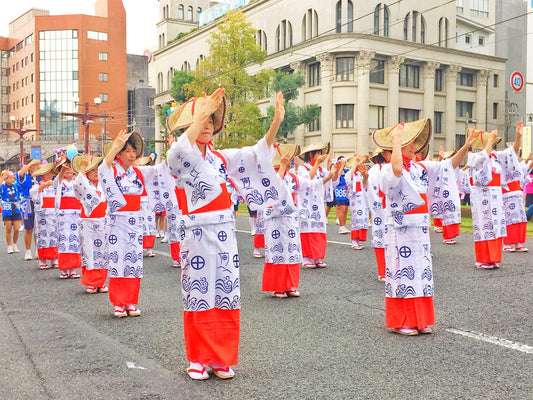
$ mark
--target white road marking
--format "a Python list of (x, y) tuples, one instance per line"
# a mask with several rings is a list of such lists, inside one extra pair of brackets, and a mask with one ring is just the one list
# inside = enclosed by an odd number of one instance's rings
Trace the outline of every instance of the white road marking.
[(139, 366), (135, 366), (137, 365), (133, 362), (128, 362), (130, 361), (126, 362), (128, 368), (133, 369), (141, 369), (145, 370), (146, 368)]
[(464, 331), (452, 328), (446, 329), (446, 331), (456, 334), (471, 338), (500, 346), (530, 354), (533, 354), (533, 346), (531, 346), (492, 336), (486, 335), (482, 333), (472, 332), (468, 331)]

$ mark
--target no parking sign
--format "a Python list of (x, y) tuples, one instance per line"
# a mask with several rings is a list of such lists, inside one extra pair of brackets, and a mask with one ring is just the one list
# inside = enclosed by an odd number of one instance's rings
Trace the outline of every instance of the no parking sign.
[(521, 91), (521, 88), (522, 90), (524, 84), (524, 80), (523, 76), (520, 72), (516, 71), (514, 71), (511, 75), (510, 79), (511, 87), (517, 92)]

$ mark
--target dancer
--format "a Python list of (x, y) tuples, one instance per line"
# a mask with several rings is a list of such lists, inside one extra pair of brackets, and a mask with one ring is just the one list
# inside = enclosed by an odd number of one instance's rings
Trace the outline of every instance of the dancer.
[[(143, 216), (143, 248), (146, 252), (146, 257), (154, 257), (155, 255), (153, 250), (155, 246), (155, 240), (157, 236), (156, 215), (154, 211), (155, 205), (150, 204), (148, 195), (147, 193), (141, 197), (141, 212)], [(134, 164), (138, 167), (141, 166), (154, 165), (155, 157), (153, 152), (150, 156), (142, 157), (136, 160)]]
[[(430, 161), (414, 162), (417, 155), (427, 146), (431, 136), (431, 123), (429, 118), (405, 124), (401, 123), (392, 128), (383, 129), (374, 132), (373, 139), (376, 145), (385, 149), (392, 149), (391, 163), (383, 167), (380, 186), (386, 197), (386, 228), (385, 253), (386, 261), (385, 304), (386, 326), (403, 335), (416, 335), (420, 333), (431, 333), (434, 322), (433, 294), (434, 292), (431, 253), (429, 237), (429, 223), (428, 204), (426, 198), (431, 183), (435, 181), (443, 165), (439, 162)], [(470, 134), (465, 144), (450, 160), (453, 168), (457, 167), (466, 155), (470, 146), (476, 138)]]
[[(54, 163), (42, 163), (37, 166), (31, 175), (39, 181), (30, 188), (30, 195), (35, 206), (35, 219), (36, 217), (35, 231), (37, 254), (40, 269), (58, 268), (58, 257), (57, 216), (57, 211), (55, 207), (55, 198), (56, 196), (53, 179), (56, 172)], [(52, 265), (46, 264), (49, 259)]]
[(22, 217), (24, 228), (24, 235), (25, 251), (24, 260), (32, 260), (33, 258), (31, 249), (33, 237), (34, 224), (35, 218), (34, 204), (29, 193), (30, 190), (33, 184), (31, 174), (35, 168), (39, 165), (39, 160), (33, 159), (19, 170), (17, 174), (17, 182), (19, 183), (22, 197), (21, 201)]
[(350, 172), (347, 174), (346, 179), (348, 190), (349, 205), (351, 218), (351, 248), (355, 250), (360, 250), (365, 247), (359, 243), (367, 240), (367, 231), (369, 223), (369, 211), (366, 199), (365, 192), (367, 185), (368, 175), (368, 171), (363, 162), (367, 157), (355, 155), (348, 160), (350, 163)]
[(167, 158), (171, 173), (177, 177), (178, 199), (183, 212), (182, 225), (183, 239), (181, 243), (182, 284), (184, 333), (187, 358), (190, 364), (187, 373), (193, 379), (201, 380), (210, 377), (204, 366), (210, 366), (214, 374), (223, 379), (233, 378), (234, 372), (231, 366), (237, 365), (239, 339), (241, 302), (240, 297), (239, 262), (236, 239), (233, 206), (227, 186), (228, 178), (242, 195), (251, 209), (261, 209), (289, 199), (283, 199), (282, 183), (272, 167), (273, 149), (272, 145), (277, 131), (284, 117), (283, 97), (280, 91), (277, 96), (273, 121), (264, 138), (252, 147), (214, 151), (210, 144), (212, 137), (223, 129), (226, 107), (223, 88), (219, 88), (210, 95), (199, 99), (192, 98), (172, 113), (166, 121), (170, 132), (180, 128), (186, 130), (171, 147)]
[(74, 191), (82, 206), (80, 222), (80, 240), (82, 273), (81, 284), (86, 286), (87, 293), (92, 294), (109, 292), (105, 284), (108, 273), (108, 223), (106, 215), (107, 205), (103, 189), (98, 180), (98, 167), (104, 158), (85, 154), (85, 156), (75, 156), (72, 161), (72, 168), (77, 174), (74, 184)]
[(21, 194), (20, 187), (16, 180), (14, 173), (8, 170), (4, 170), (0, 176), (0, 195), (2, 210), (2, 217), (5, 227), (5, 234), (7, 246), (7, 253), (11, 254), (20, 252), (17, 246), (21, 216), (21, 211), (20, 204)]

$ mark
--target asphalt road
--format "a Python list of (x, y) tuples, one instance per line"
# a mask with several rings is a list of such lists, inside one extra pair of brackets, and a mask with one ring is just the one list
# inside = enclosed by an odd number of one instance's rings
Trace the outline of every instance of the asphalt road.
[(262, 260), (252, 258), (252, 242), (246, 217), (238, 217), (242, 299), (240, 359), (234, 380), (223, 381), (213, 376), (207, 381), (192, 381), (185, 373), (186, 363), (182, 329), (182, 313), (179, 270), (172, 268), (167, 244), (156, 243), (156, 257), (145, 260), (145, 276), (142, 280), (139, 307), (143, 311), (141, 317), (116, 319), (106, 294), (88, 295), (77, 279), (60, 280), (58, 270), (38, 270), (36, 261), (22, 261), (23, 253), (7, 255), (2, 248), (0, 267), (0, 399), (275, 399), (533, 399), (533, 239), (527, 239), (531, 253), (504, 254), (502, 266), (499, 270), (475, 270), (472, 234), (462, 233), (456, 246), (443, 245), (439, 234), (431, 233), (434, 259), (436, 326), (433, 334), (407, 337), (392, 333), (384, 327), (384, 284), (377, 281), (373, 251), (368, 245), (360, 252), (349, 249), (349, 235), (338, 235), (336, 225), (328, 225), (327, 269), (301, 270), (300, 298), (276, 299), (261, 291)]

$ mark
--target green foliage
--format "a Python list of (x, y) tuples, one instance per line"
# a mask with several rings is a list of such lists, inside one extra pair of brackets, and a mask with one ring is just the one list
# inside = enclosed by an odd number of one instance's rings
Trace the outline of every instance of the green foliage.
[(162, 129), (166, 131), (166, 119), (168, 115), (167, 112), (168, 109), (170, 109), (170, 105), (166, 104), (164, 104), (158, 111), (159, 120), (160, 124), (160, 129)]
[(299, 87), (303, 86), (305, 82), (302, 76), (300, 70), (295, 73), (290, 73), (279, 71), (274, 74), (272, 81), (271, 86), (272, 91), (276, 92), (281, 91), (283, 95), (286, 102), (297, 98), (299, 94), (298, 89)]
[(192, 28), (190, 31), (186, 32), (179, 33), (175, 38), (167, 42), (167, 46), (168, 45), (174, 42), (191, 33), (199, 29), (198, 27), (194, 27), (196, 28)]
[(228, 108), (226, 127), (216, 140), (217, 147), (222, 148), (234, 147), (254, 144), (263, 132), (260, 111), (254, 102), (265, 95), (265, 88), (268, 88), (272, 71), (261, 71), (251, 77), (245, 69), (249, 64), (261, 64), (267, 54), (256, 44), (255, 37), (256, 31), (240, 11), (226, 13), (223, 22), (219, 24), (208, 40), (210, 46), (209, 56), (205, 58), (191, 74), (194, 80), (183, 85), (184, 91), (189, 95), (201, 96), (202, 92), (211, 93), (218, 87), (225, 87)]
[(179, 103), (184, 103), (187, 99), (191, 97), (186, 89), (186, 85), (194, 81), (194, 77), (190, 74), (184, 71), (175, 71), (173, 76), (169, 93), (173, 99), (174, 99)]

